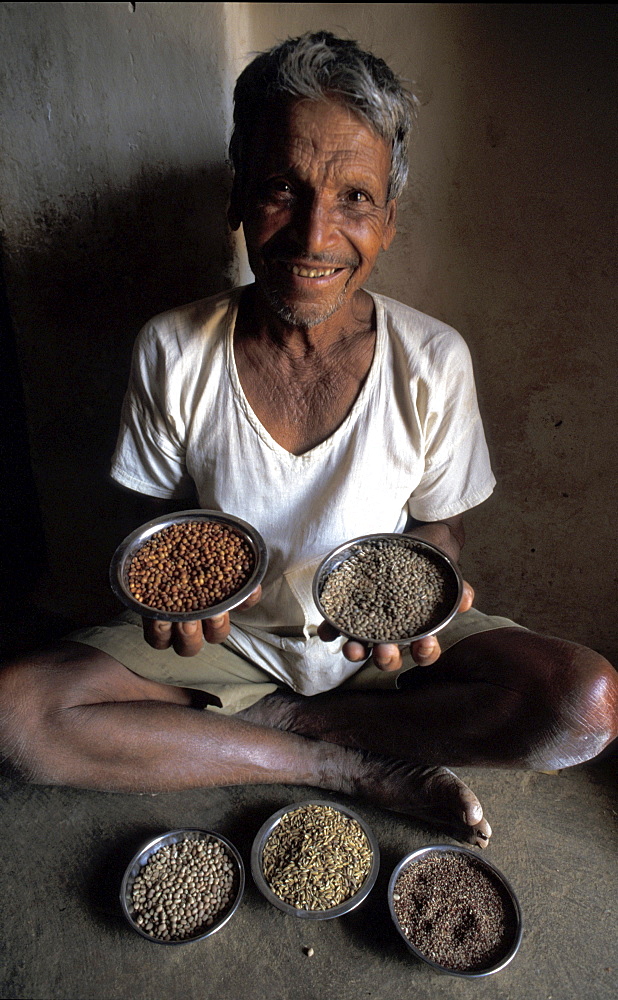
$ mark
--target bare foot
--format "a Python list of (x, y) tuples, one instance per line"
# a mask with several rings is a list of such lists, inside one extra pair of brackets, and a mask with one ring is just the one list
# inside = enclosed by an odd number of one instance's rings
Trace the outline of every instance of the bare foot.
[(237, 716), (255, 724), (311, 736), (331, 747), (330, 764), (319, 779), (316, 774), (316, 786), (364, 798), (377, 806), (407, 815), (439, 828), (460, 841), (486, 848), (493, 831), (483, 815), (480, 802), (470, 788), (451, 771), (444, 767), (418, 765), (332, 742), (319, 734), (319, 724), (313, 732), (307, 732), (306, 700), (286, 692), (278, 692), (266, 697)]
[(490, 825), (484, 817), (480, 802), (469, 787), (447, 768), (418, 766), (368, 753), (362, 755), (364, 759), (357, 774), (352, 777), (353, 793), (365, 798), (377, 805), (421, 820), (431, 826), (436, 826), (460, 841), (484, 848), (488, 846), (492, 831)]

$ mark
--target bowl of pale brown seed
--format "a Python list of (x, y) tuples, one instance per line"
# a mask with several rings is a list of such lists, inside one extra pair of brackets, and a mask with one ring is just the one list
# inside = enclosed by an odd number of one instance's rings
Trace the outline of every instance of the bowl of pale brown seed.
[(503, 970), (514, 958), (521, 943), (523, 928), (520, 904), (510, 884), (502, 873), (489, 861), (468, 848), (446, 845), (432, 845), (412, 852), (401, 860), (391, 875), (388, 890), (388, 903), (392, 919), (407, 948), (420, 960), (438, 972), (465, 978), (480, 978)]
[(313, 596), (319, 611), (326, 621), (342, 634), (363, 644), (390, 643), (403, 645), (433, 634), (449, 623), (458, 611), (463, 592), (463, 579), (457, 565), (448, 554), (432, 544), (405, 534), (383, 533), (358, 537), (339, 546), (325, 557), (314, 575)]
[(262, 825), (253, 842), (251, 857), (251, 868), (254, 881), (267, 900), (285, 913), (310, 920), (322, 920), (336, 918), (356, 908), (367, 898), (377, 879), (380, 860), (378, 843), (371, 829), (362, 817), (345, 805), (322, 800), (313, 800), (280, 808)]
[(110, 583), (117, 597), (129, 608), (144, 618), (181, 622), (212, 617), (231, 610), (245, 601), (263, 579), (268, 561), (265, 543), (259, 532), (247, 522), (233, 515), (217, 511), (197, 509), (177, 512), (153, 519), (132, 532), (117, 548), (110, 565)]
[(241, 902), (245, 884), (244, 866), (238, 851), (230, 841), (220, 834), (198, 829), (179, 829), (164, 833), (143, 844), (128, 865), (121, 884), (120, 899), (122, 911), (131, 928), (143, 937), (155, 943), (171, 945), (200, 941), (220, 930), (232, 917)]

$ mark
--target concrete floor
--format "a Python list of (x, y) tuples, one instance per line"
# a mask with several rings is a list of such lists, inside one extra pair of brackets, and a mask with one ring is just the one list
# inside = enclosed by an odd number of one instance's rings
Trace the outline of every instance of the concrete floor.
[[(488, 855), (513, 884), (522, 904), (525, 926), (522, 948), (510, 966), (490, 978), (469, 981), (438, 975), (411, 957), (390, 923), (384, 897), (388, 878), (398, 859), (417, 846), (448, 839), (401, 817), (355, 803), (379, 838), (383, 862), (378, 883), (363, 908), (338, 920), (310, 923), (283, 914), (266, 903), (248, 876), (245, 896), (234, 918), (208, 941), (171, 948), (146, 942), (124, 924), (117, 900), (122, 872), (139, 844), (150, 836), (181, 825), (221, 831), (238, 846), (249, 872), (250, 845), (264, 818), (284, 804), (311, 798), (313, 790), (288, 786), (247, 787), (150, 795), (126, 795), (28, 786), (3, 775), (0, 784), (3, 812), (3, 855), (0, 918), (5, 957), (0, 996), (44, 1000), (171, 1000), (178, 998), (304, 1000), (376, 998), (534, 1000), (614, 1000), (618, 993), (616, 829), (618, 810), (616, 791), (617, 760), (615, 756), (553, 775), (489, 770), (460, 771), (478, 792), (496, 832)], [(302, 949), (310, 945), (315, 951), (310, 959)]]
[[(150, 795), (127, 795), (25, 785), (0, 768), (3, 855), (0, 867), (0, 938), (4, 947), (0, 986), (2, 1000), (279, 1000), (405, 1000), (583, 1000), (615, 1000), (618, 995), (618, 865), (618, 744), (594, 762), (554, 774), (483, 769), (458, 770), (479, 795), (495, 832), (486, 856), (503, 871), (519, 896), (524, 916), (524, 937), (519, 953), (506, 969), (490, 977), (469, 981), (439, 974), (414, 959), (391, 924), (386, 902), (386, 886), (397, 861), (411, 850), (430, 843), (449, 843), (449, 838), (402, 817), (348, 799), (373, 828), (381, 849), (381, 869), (377, 884), (364, 905), (344, 918), (310, 924), (276, 910), (260, 895), (250, 875), (250, 845), (262, 822), (280, 806), (317, 797), (313, 789), (290, 786), (243, 787)], [(248, 880), (242, 903), (230, 922), (208, 941), (167, 948), (142, 939), (125, 924), (117, 897), (124, 869), (141, 843), (163, 831), (185, 826), (222, 832), (236, 844), (244, 860)], [(67, 624), (33, 612), (0, 624), (0, 654), (22, 653), (67, 631)]]

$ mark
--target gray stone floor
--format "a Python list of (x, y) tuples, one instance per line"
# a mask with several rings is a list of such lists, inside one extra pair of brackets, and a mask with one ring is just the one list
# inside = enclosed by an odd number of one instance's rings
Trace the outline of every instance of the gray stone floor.
[[(0, 782), (2, 803), (1, 932), (5, 954), (0, 996), (44, 1000), (168, 1000), (180, 998), (339, 1000), (369, 998), (433, 1000), (485, 997), (498, 1000), (614, 1000), (618, 994), (617, 901), (617, 760), (615, 756), (553, 775), (491, 770), (460, 771), (480, 795), (496, 834), (487, 854), (514, 885), (522, 904), (525, 926), (522, 947), (511, 965), (495, 976), (469, 981), (438, 975), (410, 955), (390, 923), (384, 896), (388, 878), (398, 859), (415, 847), (448, 839), (401, 817), (355, 803), (379, 838), (383, 863), (377, 885), (362, 908), (338, 920), (310, 923), (281, 913), (266, 902), (248, 877), (244, 900), (231, 922), (209, 940), (179, 947), (163, 947), (143, 940), (124, 924), (117, 899), (122, 872), (138, 845), (151, 835), (179, 826), (203, 827), (224, 833), (237, 845), (249, 870), (250, 845), (263, 819), (283, 804), (315, 797), (311, 789), (286, 786), (249, 787), (137, 796), (26, 786), (5, 775)], [(312, 958), (302, 948), (313, 947)]]

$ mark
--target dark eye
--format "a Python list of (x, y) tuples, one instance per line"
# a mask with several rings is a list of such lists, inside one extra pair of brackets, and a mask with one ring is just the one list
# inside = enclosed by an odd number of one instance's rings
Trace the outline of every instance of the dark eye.
[(269, 198), (289, 198), (293, 193), (290, 184), (283, 178), (272, 178), (263, 185), (263, 196)]
[(368, 196), (362, 191), (358, 190), (354, 190), (348, 193), (348, 201), (358, 204), (368, 201)]

